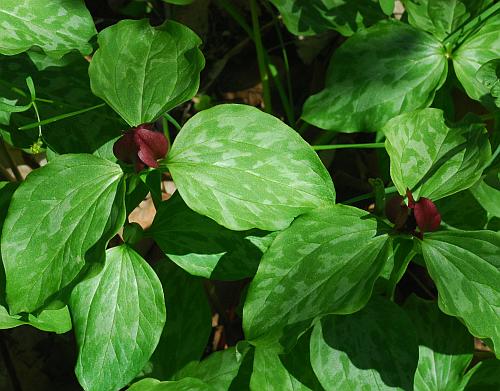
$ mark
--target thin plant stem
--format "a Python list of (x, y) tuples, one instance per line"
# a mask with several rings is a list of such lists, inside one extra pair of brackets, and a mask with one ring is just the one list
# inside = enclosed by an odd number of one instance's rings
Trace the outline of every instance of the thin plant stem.
[[(369, 199), (374, 197), (374, 194), (375, 193), (371, 192), (366, 194), (355, 197), (347, 200), (341, 203), (344, 204), (349, 205), (357, 202)], [(391, 186), (393, 187), (389, 187), (385, 188), (385, 195), (393, 193), (397, 191), (395, 186)]]
[(105, 106), (105, 103), (101, 103), (103, 104), (96, 105), (88, 108), (75, 111), (48, 118), (44, 120), (22, 126), (17, 129), (21, 130), (25, 130), (37, 127), (59, 121), (68, 118), (76, 116)]
[(39, 124), (38, 126), (39, 130), (39, 134), (38, 135), (40, 139), (42, 136), (42, 132), (41, 123), (40, 123), (41, 121), (38, 108), (35, 101), (32, 101), (32, 103), (37, 119)]
[(325, 145), (314, 145), (311, 147), (315, 150), (325, 150), (348, 149), (370, 149), (385, 148), (385, 143), (362, 143), (360, 144), (347, 144)]
[(233, 5), (230, 1), (226, 0), (216, 0), (216, 3), (222, 8), (227, 11), (230, 15), (242, 28), (248, 35), (254, 41), (254, 33), (252, 30), (251, 26), (247, 23), (245, 19), (240, 13)]
[(495, 113), (491, 113), (479, 116), (480, 119), (485, 121), (488, 120), (497, 119), (495, 118), (500, 117), (500, 112), (493, 112)]
[(173, 124), (175, 128), (179, 131), (181, 130), (181, 126), (170, 114), (166, 113), (165, 112), (164, 116), (168, 121), (169, 122)]
[(250, 0), (250, 6), (252, 19), (253, 33), (257, 55), (258, 65), (262, 84), (263, 88), (263, 92), (264, 110), (269, 113), (272, 113), (272, 108), (270, 87), (269, 78), (268, 66), (266, 63), (266, 54), (263, 45), (262, 38), (260, 30), (260, 26), (258, 18), (258, 13), (256, 0)]
[(453, 39), (458, 35), (462, 34), (464, 31), (468, 31), (470, 27), (476, 25), (478, 21), (483, 20), (483, 21), (487, 19), (500, 9), (500, 3), (494, 3), (478, 15), (466, 21), (459, 26), (452, 32), (443, 40), (443, 46), (449, 43), (453, 43)]
[(171, 141), (169, 129), (169, 123), (166, 117), (164, 116), (162, 119), (163, 132), (165, 136), (167, 139), (169, 146), (171, 146)]
[(3, 140), (0, 140), (0, 148), (6, 157), (11, 168), (17, 181), (21, 182), (22, 180), (23, 182), (23, 178), (9, 151), (7, 147), (5, 145)]

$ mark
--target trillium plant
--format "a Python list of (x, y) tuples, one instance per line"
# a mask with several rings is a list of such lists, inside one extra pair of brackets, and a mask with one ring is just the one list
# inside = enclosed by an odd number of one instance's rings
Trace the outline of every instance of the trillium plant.
[[(0, 228), (1, 232), (0, 321), (3, 337), (34, 328), (75, 338), (75, 378), (85, 391), (242, 390), (500, 390), (500, 79), (500, 2), (491, 0), (312, 0), (212, 1), (152, 1), (108, 2), (115, 8), (103, 17), (97, 2), (77, 0), (1, 0), (0, 9)], [(240, 66), (255, 67), (260, 102), (236, 101), (219, 88), (240, 58)], [(1, 343), (0, 389), (17, 389), (22, 382), (6, 342)], [(149, 223), (138, 222), (134, 216), (147, 203), (154, 212)], [(208, 15), (208, 28), (200, 28), (189, 15)], [(244, 69), (238, 78), (251, 77)]]

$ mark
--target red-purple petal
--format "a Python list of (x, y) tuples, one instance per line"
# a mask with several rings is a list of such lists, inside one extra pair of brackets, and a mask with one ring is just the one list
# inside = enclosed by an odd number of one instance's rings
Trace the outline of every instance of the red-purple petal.
[(119, 139), (114, 143), (113, 148), (113, 152), (116, 157), (120, 160), (126, 163), (133, 163), (135, 160), (137, 155), (138, 149), (134, 141), (134, 136), (132, 132), (128, 131)]
[(134, 139), (135, 143), (138, 147), (138, 156), (140, 160), (150, 167), (158, 167), (157, 160), (165, 157), (168, 150), (168, 142), (163, 133), (154, 131), (142, 126), (134, 129)]
[(437, 230), (439, 228), (441, 221), (441, 217), (439, 212), (437, 208), (433, 202), (429, 199), (422, 197), (415, 203), (414, 210), (414, 215), (418, 226), (421, 232), (429, 232)]

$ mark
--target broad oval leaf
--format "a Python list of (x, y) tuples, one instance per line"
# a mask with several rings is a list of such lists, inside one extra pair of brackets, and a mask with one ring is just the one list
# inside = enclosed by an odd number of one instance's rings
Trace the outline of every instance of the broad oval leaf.
[(345, 36), (349, 36), (362, 29), (384, 18), (384, 14), (382, 13), (377, 0), (359, 0), (357, 1), (341, 0), (270, 0), (277, 7), (283, 18), (285, 25), (292, 34), (299, 35), (314, 35), (329, 30), (335, 30)]
[(432, 102), (435, 92), (443, 83), (447, 74), (447, 62), (442, 44), (430, 35), (398, 21), (385, 21), (358, 33), (351, 37), (334, 53), (327, 71), (326, 81), (324, 90), (310, 97), (305, 103), (302, 117), (306, 121), (322, 129), (345, 132), (377, 131), (391, 118), (401, 113), (426, 107)]
[(500, 249), (500, 234), (490, 231), (444, 231), (442, 232), (428, 233), (421, 243), (421, 247), (427, 268), (438, 289), (439, 295), (439, 306), (443, 312), (461, 319), (473, 335), (480, 338), (490, 338), (496, 350), (497, 357), (500, 356), (500, 260), (498, 256)]
[(473, 357), (474, 340), (465, 327), (455, 318), (443, 314), (434, 302), (424, 300), (412, 295), (405, 303), (404, 309), (409, 316), (416, 330), (419, 347), (419, 359), (414, 381), (414, 391), (423, 391), (439, 390), (446, 391), (462, 391), (469, 377), (464, 375)]
[(363, 307), (369, 299), (375, 282), (387, 260), (389, 247), (388, 235), (383, 233), (379, 222), (368, 213), (356, 208), (340, 205), (317, 209), (296, 219), (289, 228), (278, 234), (261, 261), (258, 271), (250, 285), (244, 307), (243, 324), (246, 338), (252, 340), (262, 336), (272, 329), (284, 327), (328, 313), (352, 313)]
[(175, 140), (167, 159), (167, 166), (183, 199), (191, 209), (214, 220), (229, 229), (240, 230), (255, 228), (272, 231), (286, 228), (295, 217), (314, 208), (334, 203), (336, 194), (330, 176), (314, 151), (295, 131), (276, 118), (257, 109), (246, 105), (220, 105), (197, 114), (186, 123)]
[(12, 55), (24, 52), (35, 46), (39, 47), (46, 53), (58, 59), (75, 48), (85, 55), (92, 53), (92, 46), (88, 43), (89, 39), (95, 35), (96, 31), (93, 20), (83, 0), (53, 0), (49, 2), (42, 0), (19, 1), (15, 0), (2, 0), (0, 11), (0, 54)]
[(174, 264), (165, 260), (156, 265), (155, 270), (162, 284), (168, 316), (168, 326), (164, 328), (159, 342), (151, 358), (152, 372), (147, 375), (162, 379), (169, 379), (179, 370), (192, 361), (200, 360), (207, 345), (212, 328), (211, 317), (211, 309), (201, 279), (193, 277)]
[(482, 10), (492, 2), (492, 0), (418, 0), (403, 0), (404, 7), (408, 15), (408, 20), (411, 25), (417, 28), (430, 32), (440, 40), (444, 39), (459, 28), (463, 26), (463, 23), (478, 15)]
[(131, 126), (153, 121), (165, 112), (193, 97), (199, 86), (200, 73), (204, 66), (204, 57), (198, 48), (201, 44), (200, 38), (188, 28), (176, 22), (168, 21), (157, 27), (150, 26), (148, 20), (124, 20), (100, 32), (98, 38), (99, 49), (95, 52), (89, 70), (92, 92), (104, 100)]
[(323, 390), (312, 368), (310, 360), (310, 338), (311, 332), (309, 331), (303, 335), (292, 350), (286, 354), (282, 355), (272, 347), (264, 346), (257, 346), (255, 350), (253, 366), (253, 370), (250, 382), (250, 390), (255, 391), (281, 391), (285, 390), (304, 391), (323, 391)]
[(103, 248), (105, 244), (117, 231), (125, 220), (124, 191), (121, 180), (123, 173), (118, 165), (95, 156), (83, 154), (77, 155), (68, 154), (58, 157), (44, 167), (31, 173), (14, 194), (3, 229), (2, 238), (2, 256), (6, 272), (7, 286), (6, 290), (8, 303), (12, 313), (31, 312), (42, 306), (48, 298), (70, 284), (84, 266), (86, 254), (90, 249)]
[(253, 238), (262, 237), (268, 233), (256, 230), (244, 231), (232, 231), (218, 224), (214, 220), (193, 211), (188, 207), (177, 192), (169, 200), (160, 204), (151, 227), (147, 232), (148, 236), (153, 237), (166, 256), (189, 273), (193, 275), (220, 280), (236, 280), (251, 277), (255, 274), (263, 252), (252, 242)]
[(463, 43), (452, 55), (454, 70), (459, 80), (470, 98), (480, 100), (491, 91), (476, 78), (476, 74), (480, 67), (490, 61), (495, 59), (500, 58), (500, 13), (496, 13), (495, 15), (491, 16), (483, 26)]
[(185, 367), (176, 374), (175, 378), (196, 378), (210, 385), (214, 391), (224, 391), (232, 389), (231, 385), (237, 378), (240, 369), (246, 362), (247, 357), (253, 358), (253, 352), (251, 352), (245, 342), (239, 342), (236, 347), (231, 347), (225, 350), (215, 352), (211, 354), (201, 362), (194, 362)]
[(407, 188), (411, 190), (416, 201), (420, 197), (426, 197), (434, 201), (471, 187), (481, 176), (484, 165), (491, 156), (491, 149), (488, 139), (488, 135), (483, 125), (473, 124), (456, 128), (446, 126), (442, 110), (430, 108), (423, 110), (402, 114), (388, 122), (383, 129), (386, 136), (386, 148), (391, 160), (390, 167), (391, 177), (399, 193), (405, 196)]
[(70, 306), (79, 353), (75, 371), (81, 385), (87, 391), (118, 390), (125, 386), (141, 371), (153, 352), (158, 342), (165, 323), (165, 303), (161, 284), (156, 274), (143, 258), (125, 244), (107, 251), (105, 264), (98, 270), (100, 266), (96, 266), (91, 275), (77, 285), (71, 293)]
[(396, 390), (413, 391), (413, 377), (417, 366), (418, 356), (418, 350), (415, 331), (410, 320), (402, 310), (395, 304), (379, 297), (373, 299), (368, 305), (359, 312), (349, 315), (328, 315), (316, 323), (311, 336), (311, 362), (314, 370), (320, 382), (326, 391), (383, 390)]

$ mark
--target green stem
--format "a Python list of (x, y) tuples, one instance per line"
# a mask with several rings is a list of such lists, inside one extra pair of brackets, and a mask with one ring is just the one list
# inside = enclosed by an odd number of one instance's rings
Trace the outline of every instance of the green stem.
[(480, 119), (484, 121), (489, 120), (495, 119), (500, 116), (500, 112), (497, 111), (497, 112), (487, 114), (479, 116)]
[(179, 131), (181, 130), (181, 126), (170, 114), (166, 113), (164, 115), (167, 120), (174, 125), (175, 128)]
[(20, 130), (24, 130), (33, 128), (52, 123), (61, 120), (79, 115), (89, 111), (91, 111), (105, 106), (105, 103), (103, 103), (98, 105), (68, 113), (63, 114), (56, 116), (40, 121), (33, 123), (28, 124), (18, 128)]
[(347, 144), (325, 145), (314, 145), (311, 147), (315, 150), (325, 150), (348, 149), (366, 149), (385, 148), (385, 143), (362, 143), (360, 144)]
[(215, 0), (219, 7), (225, 10), (230, 14), (233, 19), (237, 22), (253, 41), (254, 39), (254, 34), (250, 26), (245, 19), (237, 9), (227, 0)]
[(250, 6), (252, 19), (253, 33), (257, 55), (258, 65), (262, 84), (263, 88), (263, 92), (264, 110), (269, 113), (272, 113), (272, 108), (270, 87), (269, 78), (268, 67), (266, 63), (266, 54), (263, 45), (259, 22), (258, 17), (258, 13), (256, 0), (250, 0)]
[[(372, 198), (374, 196), (373, 192), (366, 194), (355, 197), (347, 200), (341, 203), (344, 204), (349, 205), (357, 202)], [(395, 185), (391, 187), (385, 188), (385, 195), (393, 193), (397, 191)]]
[(484, 21), (500, 9), (500, 3), (495, 3), (485, 9), (485, 10), (475, 17), (466, 21), (459, 26), (443, 40), (443, 45), (453, 42), (457, 35), (460, 35), (467, 31), (472, 27), (478, 24), (481, 19)]

